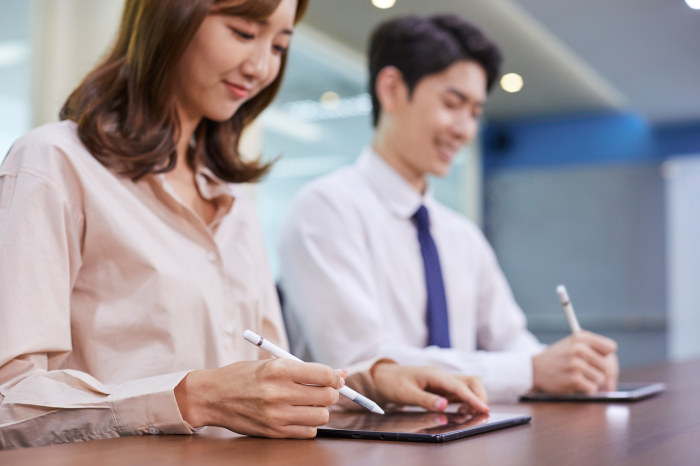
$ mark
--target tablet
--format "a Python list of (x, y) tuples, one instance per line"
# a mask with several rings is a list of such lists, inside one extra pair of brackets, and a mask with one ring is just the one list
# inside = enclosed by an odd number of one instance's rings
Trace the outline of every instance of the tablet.
[(329, 423), (317, 429), (317, 436), (338, 438), (436, 443), (444, 442), (495, 430), (527, 423), (531, 420), (531, 415), (492, 413), (488, 415), (473, 415), (465, 413), (400, 412), (388, 412), (384, 415), (379, 415), (368, 413), (344, 412), (331, 413)]
[(581, 393), (563, 394), (552, 394), (541, 392), (532, 392), (521, 397), (521, 401), (626, 401), (634, 401), (649, 397), (667, 390), (665, 383), (618, 383), (617, 391), (600, 392), (590, 395)]

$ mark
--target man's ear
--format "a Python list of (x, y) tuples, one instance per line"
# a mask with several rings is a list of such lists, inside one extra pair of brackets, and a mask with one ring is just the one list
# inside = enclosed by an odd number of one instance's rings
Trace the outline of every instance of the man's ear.
[(377, 96), (383, 112), (392, 113), (396, 112), (408, 99), (408, 89), (406, 85), (401, 72), (394, 66), (386, 66), (377, 75), (375, 87)]

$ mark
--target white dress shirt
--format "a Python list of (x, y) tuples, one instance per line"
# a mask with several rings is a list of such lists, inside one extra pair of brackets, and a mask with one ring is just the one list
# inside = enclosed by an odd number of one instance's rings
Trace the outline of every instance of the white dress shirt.
[[(532, 356), (544, 348), (527, 329), (525, 316), (517, 305), (492, 249), (478, 227), (461, 215), (438, 203), (429, 192), (422, 195), (370, 148), (364, 150), (356, 164), (339, 170), (304, 187), (295, 199), (283, 226), (279, 243), (281, 282), (285, 295), (288, 328), (294, 354), (339, 368), (368, 358), (386, 357), (406, 365), (437, 365), (450, 372), (481, 376), (491, 400), (514, 400), (532, 387)], [(426, 347), (428, 336), (426, 321), (427, 295), (423, 264), (415, 223), (411, 218), (422, 203), (430, 214), (431, 231), (439, 253), (447, 300), (451, 348)]]

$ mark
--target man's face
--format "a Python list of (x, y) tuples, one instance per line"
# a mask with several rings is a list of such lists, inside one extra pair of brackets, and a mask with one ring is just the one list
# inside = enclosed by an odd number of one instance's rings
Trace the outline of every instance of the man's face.
[(479, 118), (482, 113), (486, 98), (487, 77), (483, 68), (473, 61), (461, 61), (455, 63), (442, 72), (424, 77), (417, 85), (411, 97), (398, 105), (393, 115), (400, 157), (404, 158), (403, 163), (410, 167), (413, 172), (421, 176), (429, 174), (444, 176), (448, 173), (456, 153), (466, 144), (472, 141), (477, 135)]

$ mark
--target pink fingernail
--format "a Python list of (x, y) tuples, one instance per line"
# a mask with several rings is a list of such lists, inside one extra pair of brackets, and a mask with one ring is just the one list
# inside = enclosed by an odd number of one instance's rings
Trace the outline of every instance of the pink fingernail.
[(447, 400), (443, 398), (439, 398), (435, 403), (435, 409), (438, 411), (443, 411), (447, 405), (448, 404)]

